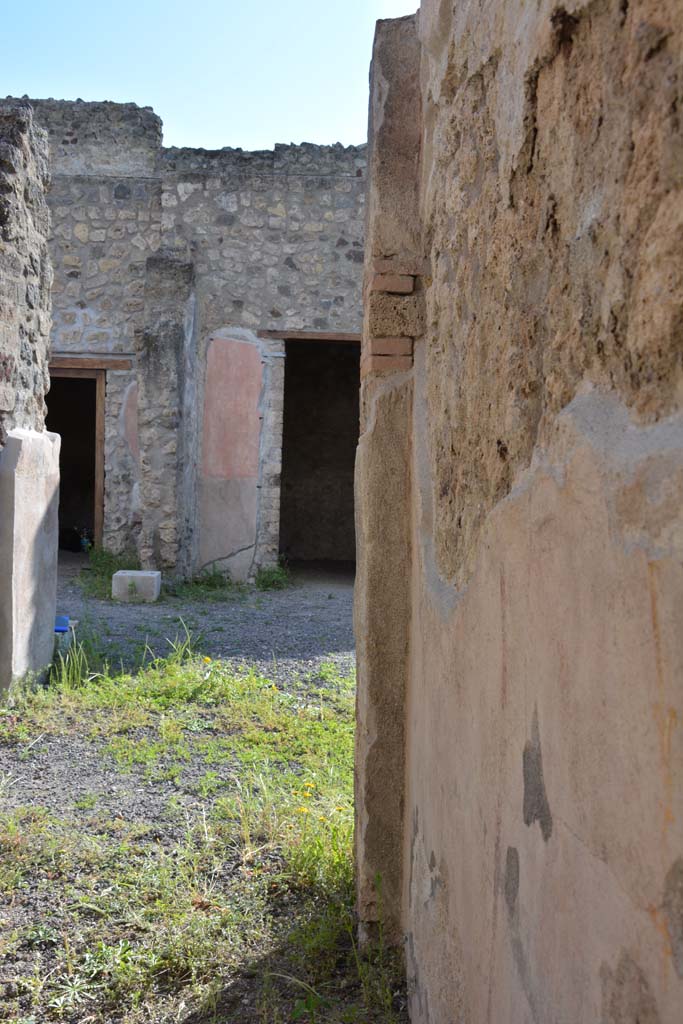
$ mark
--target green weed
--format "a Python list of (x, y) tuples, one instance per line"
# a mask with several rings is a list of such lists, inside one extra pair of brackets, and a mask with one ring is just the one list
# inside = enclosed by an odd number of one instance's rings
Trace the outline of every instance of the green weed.
[(291, 574), (283, 562), (273, 566), (262, 567), (258, 569), (255, 578), (255, 585), (257, 589), (261, 591), (280, 590), (284, 589), (291, 584)]
[(165, 582), (163, 586), (164, 595), (180, 599), (185, 602), (192, 601), (200, 601), (217, 602), (244, 599), (247, 589), (244, 584), (232, 580), (228, 573), (221, 571), (215, 564), (190, 580), (175, 579)]
[(90, 810), (94, 808), (98, 801), (98, 794), (94, 793), (86, 793), (74, 802), (75, 807), (80, 810)]
[(117, 556), (102, 548), (91, 548), (88, 554), (89, 566), (81, 571), (79, 579), (82, 590), (86, 595), (100, 599), (111, 599), (111, 580), (114, 573), (121, 570), (140, 570), (140, 564), (136, 554), (129, 552)]

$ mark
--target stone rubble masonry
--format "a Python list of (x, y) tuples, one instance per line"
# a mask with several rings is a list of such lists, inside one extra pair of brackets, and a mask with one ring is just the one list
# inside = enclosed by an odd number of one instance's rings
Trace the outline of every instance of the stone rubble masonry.
[(49, 215), (44, 193), (48, 183), (47, 136), (35, 125), (32, 110), (28, 104), (0, 102), (0, 692), (28, 673), (39, 674), (50, 661), (53, 653), (57, 556), (57, 513), (59, 474), (59, 438), (44, 431), (45, 405), (44, 396), (49, 386), (48, 363), (51, 270), (47, 242)]
[(162, 249), (148, 259), (146, 267), (144, 326), (136, 338), (138, 377), (138, 434), (140, 477), (141, 524), (137, 548), (143, 568), (174, 567), (186, 552), (192, 540), (182, 535), (181, 497), (184, 463), (180, 455), (180, 445), (188, 440), (184, 412), (185, 371), (188, 364), (196, 374), (195, 360), (186, 360), (186, 350), (193, 342), (192, 317), (187, 315), (194, 302), (194, 266), (183, 252)]
[(277, 564), (279, 556), (280, 508), (284, 402), (285, 346), (283, 341), (259, 339), (264, 367), (263, 387), (260, 400), (262, 421), (259, 462), (259, 498), (253, 567)]
[[(161, 121), (151, 110), (131, 104), (64, 102), (52, 100), (31, 101), (37, 121), (49, 131), (52, 186), (48, 195), (52, 225), (49, 247), (54, 268), (52, 350), (55, 355), (136, 356), (136, 338), (144, 331), (147, 261), (161, 246), (161, 184), (155, 169), (161, 142)], [(129, 371), (107, 371), (105, 405), (105, 492), (104, 545), (116, 552), (148, 544), (149, 530), (142, 534), (142, 492), (155, 491), (154, 481), (144, 484), (139, 452), (133, 452), (121, 413), (125, 395), (137, 397), (138, 374), (135, 366)], [(166, 419), (158, 431), (157, 446), (162, 451), (170, 442)], [(176, 522), (176, 508), (164, 510), (167, 517)]]
[[(355, 613), (358, 651), (357, 818), (358, 909), (365, 934), (381, 919), (390, 938), (405, 942), (411, 1016), (414, 1024), (493, 1021), (679, 1024), (683, 1002), (683, 572), (683, 10), (676, 0), (580, 0), (567, 4), (515, 0), (423, 0), (418, 16), (377, 24), (371, 86), (361, 434), (356, 479), (359, 556)], [(413, 338), (412, 368), (397, 360), (382, 338)], [(413, 291), (381, 291), (375, 283), (385, 275), (414, 277)]]
[[(151, 109), (125, 104), (31, 100), (37, 120), (50, 135), (52, 186), (49, 197), (52, 218), (51, 251), (54, 267), (52, 351), (59, 356), (128, 356), (134, 360), (130, 371), (106, 372), (104, 545), (117, 553), (135, 545), (146, 563), (158, 557), (184, 572), (200, 567), (201, 522), (219, 522), (202, 510), (197, 467), (200, 463), (207, 350), (214, 335), (235, 330), (260, 333), (294, 331), (360, 333), (366, 147), (277, 145), (273, 151), (163, 149), (160, 120)], [(147, 323), (159, 252), (193, 265), (192, 298), (185, 310), (184, 358), (177, 365), (168, 395), (154, 399), (166, 406), (158, 422), (143, 412), (143, 401), (158, 389), (154, 381), (141, 380), (148, 367), (139, 340), (152, 332), (163, 349), (165, 327), (154, 313)], [(276, 560), (278, 551), (279, 461), (270, 443), (277, 442), (277, 409), (263, 409), (261, 450), (269, 465), (260, 485), (250, 567)], [(135, 454), (125, 430), (136, 394), (140, 428), (146, 434)], [(170, 318), (168, 343), (180, 361), (179, 320)], [(155, 452), (162, 453), (166, 480), (174, 457), (182, 464), (162, 488)], [(269, 387), (285, 386), (264, 341), (263, 351), (272, 370)], [(174, 422), (173, 401), (180, 411)]]
[(47, 139), (44, 132), (36, 126), (30, 106), (26, 104), (0, 102), (0, 446), (4, 444), (8, 431), (14, 428), (43, 430), (45, 415), (44, 396), (49, 387), (47, 360), (50, 326), (50, 297), (51, 273), (47, 245), (49, 215), (44, 193), (48, 183)]

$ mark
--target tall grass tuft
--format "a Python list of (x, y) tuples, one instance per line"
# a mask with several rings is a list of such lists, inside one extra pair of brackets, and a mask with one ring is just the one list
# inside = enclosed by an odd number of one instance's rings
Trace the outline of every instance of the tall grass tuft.
[(89, 649), (86, 641), (78, 641), (74, 638), (65, 653), (58, 652), (50, 671), (48, 685), (66, 691), (78, 689), (95, 679), (100, 673), (91, 670)]

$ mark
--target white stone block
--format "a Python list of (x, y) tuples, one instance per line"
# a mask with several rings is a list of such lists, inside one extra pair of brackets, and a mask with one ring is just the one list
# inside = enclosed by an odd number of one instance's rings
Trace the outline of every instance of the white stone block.
[(161, 585), (161, 573), (157, 571), (146, 571), (120, 570), (112, 576), (112, 599), (127, 602), (154, 602), (159, 598)]

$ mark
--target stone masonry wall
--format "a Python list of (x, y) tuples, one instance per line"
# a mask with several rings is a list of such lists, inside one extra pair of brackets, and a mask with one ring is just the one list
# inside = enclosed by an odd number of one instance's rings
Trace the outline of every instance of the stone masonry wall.
[(0, 447), (4, 442), (8, 431), (16, 427), (43, 430), (45, 414), (44, 396), (49, 386), (47, 364), (50, 324), (50, 296), (51, 272), (47, 246), (49, 218), (45, 195), (48, 179), (47, 140), (44, 132), (35, 125), (29, 105), (0, 103)]
[[(284, 387), (284, 343), (259, 337), (260, 332), (306, 331), (353, 333), (360, 331), (365, 187), (365, 147), (277, 146), (273, 152), (166, 150), (161, 154), (163, 244), (190, 250), (194, 260), (197, 285), (197, 362), (206, 367), (208, 347), (217, 336), (233, 337), (258, 348), (262, 363), (262, 390), (256, 411), (261, 419), (259, 472), (252, 484), (224, 481), (223, 486), (205, 479), (199, 489), (201, 537), (197, 544), (199, 568), (217, 565), (242, 575), (278, 560)], [(204, 404), (205, 378), (199, 374), (197, 398), (200, 409)], [(233, 434), (222, 443), (235, 443)]]
[(181, 239), (193, 247), (202, 289), (202, 330), (207, 333), (228, 324), (257, 332), (263, 330), (360, 331), (360, 293), (363, 257), (364, 183), (365, 147), (277, 146), (273, 152), (251, 153), (229, 149), (214, 151), (172, 149), (163, 151), (160, 168), (163, 180), (162, 225), (165, 240)]
[(58, 472), (59, 438), (45, 432), (45, 394), (49, 386), (48, 364), (51, 270), (47, 242), (49, 218), (44, 192), (48, 182), (47, 136), (35, 124), (30, 106), (19, 103), (0, 103), (0, 691), (28, 673), (40, 673), (52, 658), (56, 587)]
[[(55, 267), (53, 349), (57, 355), (131, 358), (132, 368), (107, 371), (106, 403), (104, 544), (116, 552), (140, 543), (144, 505), (157, 486), (144, 478), (150, 467), (136, 433), (142, 391), (139, 338), (158, 330), (159, 322), (147, 323), (151, 303), (147, 279), (155, 277), (157, 251), (193, 264), (192, 352), (186, 350), (179, 390), (155, 391), (162, 415), (147, 424), (145, 445), (184, 454), (182, 478), (158, 500), (172, 504), (153, 513), (170, 543), (142, 544), (145, 559), (164, 548), (164, 564), (173, 564), (181, 547), (196, 568), (201, 560), (201, 521), (220, 522), (215, 513), (203, 517), (195, 469), (200, 462), (207, 350), (216, 332), (249, 331), (273, 372), (264, 375), (266, 391), (261, 398), (263, 450), (278, 453), (263, 464), (256, 529), (249, 566), (276, 558), (279, 511), (279, 451), (282, 431), (282, 372), (276, 371), (270, 349), (282, 343), (257, 337), (260, 332), (295, 330), (357, 332), (360, 326), (360, 291), (363, 259), (364, 147), (277, 146), (273, 152), (166, 150), (161, 148), (161, 122), (151, 109), (128, 104), (32, 101), (38, 119), (49, 131), (53, 182), (49, 199), (53, 222), (51, 250)], [(204, 549), (229, 555), (228, 538), (212, 537)], [(182, 418), (184, 435), (181, 443), (176, 435)]]
[[(154, 171), (161, 142), (161, 120), (149, 109), (130, 104), (32, 101), (36, 119), (49, 131), (52, 186), (48, 197), (52, 223), (50, 251), (54, 268), (52, 350), (56, 355), (134, 356), (136, 333), (144, 330), (146, 263), (161, 244), (161, 185)], [(141, 471), (121, 410), (122, 397), (135, 386), (137, 377), (135, 369), (107, 372), (105, 407), (105, 495), (104, 544), (116, 553), (135, 546), (140, 526)]]
[(673, 0), (579, 0), (564, 4), (518, 0), (423, 0), (418, 17), (379, 23), (373, 56), (361, 435), (357, 467), (359, 562), (356, 614), (359, 659), (357, 805), (359, 909), (366, 932), (381, 918), (392, 938), (405, 941), (413, 1022), (436, 1024), (458, 1021), (579, 1022), (675, 1024), (683, 1001), (683, 599), (683, 160), (683, 12)]

